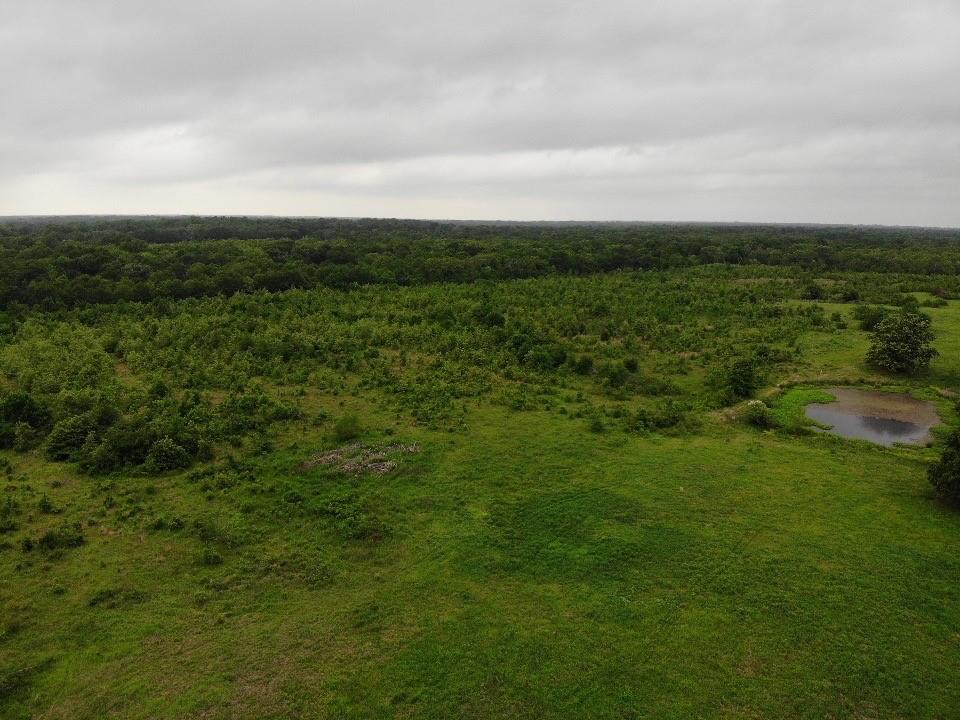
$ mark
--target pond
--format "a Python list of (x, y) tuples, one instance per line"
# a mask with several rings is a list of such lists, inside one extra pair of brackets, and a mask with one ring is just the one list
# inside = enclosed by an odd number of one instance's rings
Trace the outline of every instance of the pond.
[(832, 388), (827, 391), (837, 398), (837, 402), (811, 404), (805, 409), (806, 416), (823, 425), (830, 427), (827, 432), (849, 438), (863, 439), (885, 446), (900, 444), (925, 445), (931, 440), (930, 429), (941, 422), (932, 403), (917, 400), (909, 395), (905, 394), (864, 391), (848, 388)]

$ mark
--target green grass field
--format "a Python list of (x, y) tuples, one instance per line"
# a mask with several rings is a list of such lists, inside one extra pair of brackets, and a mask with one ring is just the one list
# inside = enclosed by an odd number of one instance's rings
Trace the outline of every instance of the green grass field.
[[(947, 718), (960, 716), (960, 515), (934, 500), (924, 472), (938, 448), (882, 448), (823, 435), (757, 431), (720, 412), (699, 412), (697, 430), (636, 435), (614, 428), (595, 433), (574, 408), (515, 411), (482, 398), (465, 400), (462, 429), (430, 427), (397, 413), (373, 390), (355, 393), (311, 389), (303, 398), (307, 416), (357, 414), (364, 428), (357, 442), (415, 448), (382, 451), (396, 465), (390, 472), (341, 472), (335, 464), (301, 468), (305, 460), (355, 441), (335, 439), (332, 424), (292, 421), (268, 437), (269, 446), (220, 449), (215, 463), (154, 478), (133, 473), (91, 478), (33, 452), (6, 451), (5, 495), (22, 509), (0, 552), (0, 716), (12, 719), (161, 718)], [(798, 386), (773, 405), (783, 419), (798, 418), (804, 404), (821, 398), (817, 385), (847, 382), (905, 390), (936, 401), (946, 422), (957, 423), (953, 404), (936, 391), (960, 386), (960, 301), (932, 311), (941, 354), (928, 375), (909, 381), (880, 376), (862, 365), (868, 337), (855, 327), (803, 332), (797, 358), (766, 381)], [(78, 547), (25, 551), (21, 541), (80, 521), (86, 541)], [(850, 305), (825, 305), (826, 312), (849, 315)]]

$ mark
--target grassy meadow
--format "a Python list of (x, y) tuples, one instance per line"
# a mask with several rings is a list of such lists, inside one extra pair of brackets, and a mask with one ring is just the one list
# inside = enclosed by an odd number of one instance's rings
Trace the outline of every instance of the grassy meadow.
[[(812, 274), (781, 266), (710, 265), (690, 268), (342, 289), (321, 287), (17, 311), (0, 347), (3, 392), (26, 393), (50, 420), (18, 424), (0, 458), (0, 716), (13, 719), (160, 718), (950, 718), (960, 709), (960, 515), (935, 499), (925, 476), (947, 429), (960, 423), (953, 393), (960, 389), (960, 299), (928, 304), (940, 357), (919, 377), (888, 376), (864, 365), (869, 338), (852, 314), (858, 303), (930, 302), (921, 277), (848, 272)], [(886, 448), (814, 432), (803, 421), (803, 407), (836, 383), (901, 391), (935, 402), (944, 422), (931, 448)], [(764, 399), (778, 423), (762, 431), (740, 420), (739, 409), (748, 395)], [(731, 395), (729, 369), (747, 357), (756, 384), (747, 395)]]

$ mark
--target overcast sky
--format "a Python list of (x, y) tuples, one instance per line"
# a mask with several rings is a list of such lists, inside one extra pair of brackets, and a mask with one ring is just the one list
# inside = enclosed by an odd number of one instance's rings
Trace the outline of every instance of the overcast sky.
[(769, 0), (540, 2), (535, 0), (438, 1), (224, 0), (10, 0), (0, 3), (0, 214), (93, 213), (215, 213), (516, 219), (716, 220), (840, 222), (960, 226), (960, 0)]

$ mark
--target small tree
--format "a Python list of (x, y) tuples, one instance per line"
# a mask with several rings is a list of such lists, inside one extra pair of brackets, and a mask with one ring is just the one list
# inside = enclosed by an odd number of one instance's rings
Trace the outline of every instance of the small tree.
[(762, 380), (756, 359), (749, 357), (742, 357), (736, 359), (721, 372), (720, 382), (728, 401), (734, 402), (751, 397), (756, 390), (761, 386)]
[(955, 503), (960, 503), (960, 430), (954, 430), (948, 439), (946, 447), (940, 459), (928, 469), (928, 478), (939, 496), (945, 500)]
[(859, 304), (853, 309), (853, 316), (858, 320), (861, 329), (868, 332), (873, 332), (879, 324), (888, 314), (888, 310), (882, 306)]
[(929, 316), (908, 312), (890, 314), (878, 323), (872, 335), (872, 343), (867, 355), (867, 362), (876, 367), (890, 372), (913, 374), (927, 367), (938, 353), (930, 344), (934, 337)]
[(168, 437), (163, 437), (156, 441), (151, 447), (144, 464), (145, 470), (153, 475), (173, 470), (185, 468), (189, 466), (191, 459), (186, 450)]

